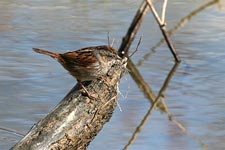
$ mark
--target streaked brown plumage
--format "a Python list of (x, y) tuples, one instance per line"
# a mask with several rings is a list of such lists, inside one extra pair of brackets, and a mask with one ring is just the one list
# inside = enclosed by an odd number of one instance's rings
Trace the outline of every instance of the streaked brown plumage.
[(33, 48), (34, 51), (38, 53), (44, 54), (50, 56), (55, 59), (67, 70), (68, 70), (71, 75), (77, 79), (77, 80), (81, 85), (90, 98), (91, 96), (81, 82), (84, 81), (90, 81), (106, 74), (111, 66), (111, 62), (110, 60), (117, 58), (119, 58), (117, 54), (117, 51), (111, 47), (107, 46), (97, 46), (95, 47), (89, 47), (80, 49), (76, 51), (68, 52), (61, 54), (51, 52), (37, 48)]

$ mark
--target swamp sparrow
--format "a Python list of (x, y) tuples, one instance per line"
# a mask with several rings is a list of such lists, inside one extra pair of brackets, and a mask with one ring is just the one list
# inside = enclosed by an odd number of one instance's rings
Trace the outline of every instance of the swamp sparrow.
[(38, 53), (44, 54), (50, 56), (55, 59), (74, 77), (75, 77), (78, 82), (86, 93), (89, 98), (93, 98), (92, 97), (88, 92), (82, 83), (84, 81), (90, 81), (94, 79), (98, 78), (106, 74), (112, 65), (113, 59), (120, 59), (120, 58), (117, 54), (117, 50), (116, 50), (109, 46), (98, 46), (94, 47), (89, 47), (80, 49), (76, 51), (68, 52), (61, 54), (51, 52), (37, 48), (33, 48), (34, 51)]

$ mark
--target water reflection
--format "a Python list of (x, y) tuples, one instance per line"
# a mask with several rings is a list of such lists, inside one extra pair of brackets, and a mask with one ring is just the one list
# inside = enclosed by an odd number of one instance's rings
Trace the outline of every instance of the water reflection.
[[(0, 5), (0, 90), (0, 126), (12, 128), (25, 134), (33, 124), (48, 113), (74, 85), (75, 81), (55, 63), (43, 57), (39, 57), (31, 51), (32, 47), (42, 47), (58, 52), (62, 52), (88, 46), (107, 44), (107, 32), (110, 32), (111, 36), (116, 39), (115, 44), (117, 48), (120, 40), (124, 35), (127, 28), (140, 3), (139, 1), (92, 1), (88, 2), (82, 1), (25, 1), (13, 1), (1, 0)], [(220, 5), (223, 9), (219, 11), (217, 5), (211, 5), (192, 18), (188, 15), (191, 11), (196, 10), (205, 3), (212, 4), (216, 1), (180, 1), (174, 0), (169, 3), (167, 19), (169, 28), (177, 25), (177, 20), (185, 16), (192, 21), (184, 24), (182, 30), (174, 30), (173, 39), (175, 46), (180, 53), (183, 61), (179, 66), (165, 94), (168, 106), (175, 119), (180, 121), (188, 130), (206, 143), (209, 149), (223, 149), (225, 137), (224, 103), (224, 67), (225, 63), (224, 44), (224, 5)], [(149, 103), (140, 91), (136, 84), (131, 79), (128, 99), (120, 101), (123, 112), (116, 111), (110, 122), (104, 127), (102, 131), (90, 145), (90, 149), (104, 149), (103, 143), (107, 143), (109, 149), (122, 149), (127, 142), (149, 108)], [(171, 57), (166, 46), (162, 45), (154, 52), (146, 53), (152, 45), (156, 45), (161, 36), (150, 15), (147, 15), (139, 33), (144, 34), (142, 43), (139, 52), (134, 55), (133, 60), (134, 64), (140, 63), (137, 67), (147, 85), (151, 85), (151, 91), (157, 93), (171, 66)], [(150, 119), (139, 133), (138, 137), (129, 149), (201, 149), (201, 145), (190, 137), (183, 134), (175, 125), (168, 122), (166, 117), (155, 110)], [(1, 130), (0, 135), (0, 149), (7, 149), (21, 138)], [(127, 81), (121, 80), (121, 91), (127, 90)]]
[[(179, 64), (180, 63), (175, 63), (164, 82), (164, 83), (160, 90), (158, 94), (153, 101), (151, 106), (146, 114), (143, 118), (141, 122), (136, 129), (133, 134), (131, 138), (128, 142), (128, 144), (123, 148), (127, 150), (128, 148), (134, 141), (137, 137), (137, 135), (141, 130), (141, 129), (146, 123), (147, 119), (149, 119), (150, 115), (151, 115), (153, 110), (156, 108), (157, 104), (157, 103), (161, 102), (161, 104), (163, 107), (163, 112), (164, 110), (167, 114), (168, 113), (169, 120), (173, 120), (172, 118), (172, 114), (169, 112), (164, 100), (165, 92), (171, 79)], [(145, 91), (142, 92), (146, 94), (144, 95), (148, 95), (148, 93), (145, 93)], [(130, 74), (134, 74), (134, 72), (130, 72)], [(143, 83), (137, 82), (137, 84), (141, 84)], [(150, 97), (152, 96), (148, 96), (146, 97)], [(152, 95), (152, 93), (149, 94)], [(184, 128), (183, 125), (182, 128)]]

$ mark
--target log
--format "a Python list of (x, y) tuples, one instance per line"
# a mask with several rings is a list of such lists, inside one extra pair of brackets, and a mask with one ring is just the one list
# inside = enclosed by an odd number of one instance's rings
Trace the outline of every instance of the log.
[(91, 95), (95, 97), (94, 99), (89, 99), (84, 93), (79, 84), (75, 85), (69, 93), (65, 97), (46, 117), (42, 119), (36, 124), (31, 128), (24, 138), (23, 138), (10, 149), (13, 150), (76, 150), (85, 150), (89, 144), (94, 138), (102, 128), (105, 123), (109, 121), (117, 104), (118, 86), (120, 79), (126, 71), (127, 58), (114, 60), (111, 68), (106, 75), (98, 79), (94, 80), (90, 82), (82, 82)]

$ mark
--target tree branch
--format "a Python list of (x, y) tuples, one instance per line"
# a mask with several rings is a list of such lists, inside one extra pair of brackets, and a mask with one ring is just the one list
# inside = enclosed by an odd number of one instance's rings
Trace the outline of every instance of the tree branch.
[(126, 69), (126, 57), (122, 60), (117, 60), (112, 62), (113, 64), (112, 68), (109, 71), (106, 76), (102, 77), (101, 79), (97, 79), (90, 82), (84, 82), (85, 88), (97, 99), (90, 99), (82, 94), (82, 90), (78, 83), (65, 97), (45, 118), (41, 119), (38, 123), (34, 125), (24, 138), (12, 147), (11, 150), (27, 150), (48, 149), (54, 150), (58, 149), (63, 150), (70, 150), (74, 149), (79, 150), (84, 150), (94, 138), (102, 128), (105, 123), (109, 121), (117, 104), (117, 91), (119, 81)]

